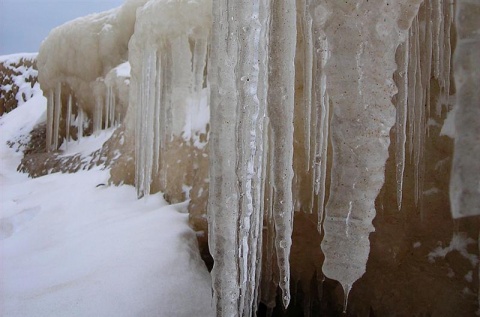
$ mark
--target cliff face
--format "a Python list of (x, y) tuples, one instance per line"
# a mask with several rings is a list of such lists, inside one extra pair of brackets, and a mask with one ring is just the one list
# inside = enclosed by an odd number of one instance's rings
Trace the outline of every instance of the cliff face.
[[(477, 59), (463, 47), (456, 56), (462, 69), (459, 73), (452, 69), (452, 58), (457, 42), (464, 46), (478, 45), (476, 20), (468, 18), (478, 10), (474, 4), (439, 0), (411, 1), (307, 1), (227, 5), (220, 1), (208, 1), (130, 1), (119, 9), (73, 21), (53, 31), (42, 46), (38, 59), (39, 80), (49, 101), (46, 134), (46, 149), (54, 156), (66, 141), (108, 129), (116, 130), (88, 166), (101, 162), (111, 166), (111, 183), (136, 185), (138, 197), (161, 191), (171, 203), (190, 199), (189, 208), (192, 227), (199, 231), (200, 249), (208, 260), (207, 233), (210, 229), (210, 250), (215, 261), (213, 279), (218, 315), (250, 314), (258, 308), (278, 314), (338, 314), (345, 305), (350, 315), (472, 315), (477, 308), (478, 280), (478, 224), (476, 218), (453, 219), (461, 215), (477, 215), (480, 211), (475, 183), (478, 179), (478, 123), (476, 113), (480, 105), (472, 83), (478, 83)], [(447, 114), (451, 119), (456, 108), (455, 152), (452, 139), (441, 133)], [(37, 169), (49, 170), (43, 162), (24, 167), (34, 176)], [(452, 212), (448, 196), (456, 202)], [(290, 301), (289, 310), (279, 308)], [(453, 163), (453, 184), (449, 179)]]

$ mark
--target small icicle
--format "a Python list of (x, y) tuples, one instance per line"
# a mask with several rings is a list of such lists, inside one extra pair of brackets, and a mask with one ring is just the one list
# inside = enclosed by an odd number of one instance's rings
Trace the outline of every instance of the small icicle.
[(407, 41), (408, 45), (409, 54), (408, 77), (408, 103), (407, 107), (408, 117), (408, 142), (409, 156), (411, 161), (413, 157), (414, 131), (414, 124), (416, 101), (415, 95), (416, 91), (416, 85), (417, 59), (416, 57), (418, 53), (416, 49), (416, 38), (417, 36), (414, 25), (418, 23), (417, 17), (415, 18), (411, 27), (409, 31), (409, 36)]
[(110, 99), (110, 95), (109, 91), (110, 89), (107, 84), (106, 91), (106, 96), (104, 102), (104, 112), (105, 114), (103, 119), (104, 121), (104, 129), (108, 129), (109, 128), (110, 110), (111, 112), (110, 106), (111, 108)]
[(348, 304), (349, 294), (351, 289), (351, 285), (347, 284), (342, 285), (342, 286), (344, 290), (344, 298), (343, 309), (343, 313), (347, 313), (347, 308)]
[[(422, 207), (423, 187), (423, 178), (424, 170), (423, 166), (424, 148), (424, 142), (426, 134), (425, 125), (426, 120), (425, 115), (425, 110), (423, 102), (423, 97), (424, 91), (422, 85), (421, 55), (420, 52), (420, 37), (416, 35), (415, 39), (416, 55), (412, 57), (416, 59), (416, 73), (415, 98), (414, 115), (413, 119), (414, 123), (413, 149), (414, 161), (414, 173), (415, 185), (414, 189), (415, 205)], [(420, 34), (418, 19), (416, 17), (415, 22), (412, 26), (415, 30), (416, 34)], [(423, 208), (420, 208), (421, 219), (423, 219)]]
[(62, 92), (61, 87), (61, 82), (58, 82), (55, 89), (54, 116), (55, 116), (53, 122), (54, 127), (53, 134), (53, 149), (56, 150), (58, 149), (59, 133), (62, 106), (61, 93)]
[(102, 128), (102, 124), (103, 112), (104, 104), (101, 97), (97, 95), (95, 99), (95, 106), (93, 118), (93, 132), (95, 136), (98, 136)]
[(66, 133), (66, 149), (68, 149), (68, 144), (70, 141), (70, 128), (71, 124), (72, 106), (72, 98), (71, 94), (69, 94), (67, 108), (67, 112), (65, 125)]
[(313, 58), (314, 50), (312, 28), (313, 24), (309, 9), (309, 0), (302, 0), (301, 3), (302, 17), (303, 15), (302, 24), (304, 47), (303, 57), (304, 55), (303, 73), (304, 77), (303, 82), (304, 115), (304, 136), (305, 158), (305, 164), (306, 172), (308, 172), (311, 167), (310, 160), (311, 128), (312, 99), (313, 83)]
[(47, 117), (46, 138), (46, 147), (47, 151), (51, 151), (52, 149), (53, 132), (54, 112), (54, 92), (51, 88), (48, 92), (47, 105)]
[(398, 63), (399, 67), (398, 72), (399, 80), (396, 109), (396, 171), (397, 193), (397, 204), (398, 210), (401, 210), (403, 189), (403, 182), (405, 166), (406, 127), (407, 119), (408, 93), (408, 65), (409, 55), (408, 40), (399, 46), (400, 55)]
[(78, 130), (77, 135), (77, 140), (79, 140), (83, 137), (84, 133), (84, 114), (83, 110), (79, 107), (78, 106), (77, 122), (77, 126)]

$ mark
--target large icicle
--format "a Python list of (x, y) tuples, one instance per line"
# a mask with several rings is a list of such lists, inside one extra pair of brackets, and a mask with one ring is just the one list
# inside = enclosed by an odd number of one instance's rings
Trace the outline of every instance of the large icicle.
[(403, 193), (403, 182), (405, 166), (406, 129), (407, 119), (408, 97), (408, 80), (409, 42), (407, 37), (406, 42), (402, 43), (399, 48), (399, 63), (397, 71), (398, 77), (398, 93), (396, 97), (396, 152), (395, 156), (396, 160), (396, 171), (397, 193), (397, 205), (399, 210), (401, 210)]
[(456, 17), (457, 33), (457, 45), (454, 57), (455, 73), (455, 81), (457, 89), (457, 94), (455, 114), (455, 139), (453, 164), (450, 185), (450, 196), (452, 216), (456, 218), (467, 216), (480, 215), (480, 104), (480, 22), (479, 15), (480, 9), (480, 2), (471, 0), (458, 0)]
[(273, 158), (272, 165), (273, 207), (273, 215), (276, 233), (275, 244), (280, 278), (279, 285), (282, 290), (284, 307), (288, 306), (290, 299), (290, 292), (289, 288), (290, 280), (289, 258), (291, 245), (291, 237), (293, 229), (293, 201), (292, 192), (293, 170), (293, 125), (294, 103), (295, 71), (294, 64), (296, 41), (296, 7), (294, 2), (289, 0), (272, 1), (272, 12), (270, 37), (269, 68), (268, 113), (272, 133), (273, 145), (271, 149)]
[(215, 262), (212, 274), (215, 304), (218, 316), (250, 316), (255, 314), (258, 303), (258, 281), (260, 280), (261, 248), (263, 221), (264, 163), (266, 95), (265, 79), (267, 78), (266, 55), (266, 42), (260, 39), (260, 35), (265, 32), (268, 6), (264, 0), (256, 3), (227, 1), (217, 1), (214, 5), (214, 24), (209, 73), (209, 81), (211, 89), (211, 116), (210, 155), (209, 226), (209, 240), (211, 252)]
[(318, 231), (322, 233), (322, 224), (324, 216), (324, 210), (326, 191), (327, 156), (330, 125), (330, 103), (326, 88), (326, 76), (325, 69), (329, 54), (329, 50), (326, 35), (322, 28), (322, 18), (326, 16), (327, 12), (315, 11), (315, 7), (310, 4), (310, 8), (313, 12), (314, 22), (314, 32), (316, 35), (314, 46), (315, 51), (314, 58), (315, 63), (314, 72), (314, 105), (312, 108), (312, 120), (314, 120), (313, 151), (312, 160), (313, 158), (312, 198), (317, 194)]
[(420, 0), (412, 1), (405, 0), (396, 2), (378, 0), (365, 2), (349, 1), (324, 3), (328, 18), (336, 23), (324, 23), (331, 54), (326, 67), (327, 87), (333, 106), (331, 138), (333, 151), (332, 175), (329, 200), (327, 204), (324, 225), (325, 234), (322, 246), (325, 256), (323, 271), (326, 276), (338, 280), (343, 286), (345, 293), (345, 307), (348, 299), (348, 294), (354, 282), (364, 274), (369, 253), (369, 234), (374, 230), (372, 221), (375, 216), (375, 200), (384, 180), (384, 167), (388, 155), (389, 131), (395, 120), (395, 111), (390, 99), (397, 92), (392, 78), (395, 70), (395, 52), (411, 22), (418, 10)]

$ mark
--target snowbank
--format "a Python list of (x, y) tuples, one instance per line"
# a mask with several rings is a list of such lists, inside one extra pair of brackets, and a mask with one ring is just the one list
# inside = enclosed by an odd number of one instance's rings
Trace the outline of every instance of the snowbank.
[(31, 180), (15, 170), (23, 154), (9, 147), (6, 143), (26, 137), (32, 128), (42, 120), (46, 107), (46, 100), (42, 95), (36, 95), (23, 105), (0, 118), (0, 182), (2, 190), (2, 201), (0, 213), (0, 315), (6, 316), (211, 316), (210, 276), (199, 256), (194, 232), (187, 225), (188, 215), (178, 212), (173, 205), (168, 207), (160, 195), (151, 196), (147, 199), (137, 200), (134, 188), (129, 186), (112, 187), (106, 186), (110, 171), (98, 169), (70, 174), (53, 174)]

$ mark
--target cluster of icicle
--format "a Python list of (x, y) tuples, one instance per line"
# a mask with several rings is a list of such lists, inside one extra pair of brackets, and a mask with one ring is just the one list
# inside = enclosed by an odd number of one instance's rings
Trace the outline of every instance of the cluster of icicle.
[[(454, 22), (454, 5), (452, 0), (425, 0), (420, 7), (418, 14), (414, 19), (407, 38), (400, 46), (397, 51), (398, 67), (396, 77), (398, 92), (396, 96), (396, 150), (397, 198), (398, 209), (402, 209), (403, 183), (406, 157), (412, 161), (414, 168), (414, 177), (415, 181), (414, 192), (415, 203), (421, 205), (425, 164), (424, 157), (425, 139), (427, 135), (428, 127), (427, 123), (429, 118), (440, 118), (444, 109), (449, 110), (450, 100), (450, 92), (451, 56), (452, 52), (451, 41), (452, 26)], [(431, 107), (431, 82), (433, 78), (438, 84), (438, 91), (439, 100), (435, 103), (435, 108)], [(424, 209), (420, 205), (420, 210)]]
[[(136, 52), (138, 60), (140, 72), (135, 75), (136, 91), (132, 95), (136, 104), (135, 136), (136, 178), (135, 182), (138, 198), (149, 194), (153, 177), (158, 177), (162, 189), (167, 188), (168, 170), (165, 161), (165, 152), (168, 144), (176, 137), (180, 137), (184, 134), (193, 135), (195, 131), (185, 131), (185, 127), (190, 127), (188, 120), (193, 108), (197, 108), (202, 98), (203, 92), (206, 88), (205, 76), (207, 57), (208, 38), (210, 33), (210, 14), (201, 13), (211, 7), (204, 1), (195, 2), (185, 1), (173, 2), (161, 1), (155, 2), (151, 0), (152, 6), (145, 6), (145, 11), (139, 15), (137, 29), (132, 44), (143, 47)], [(158, 24), (158, 38), (152, 39), (147, 37), (153, 35), (150, 31), (151, 23)], [(171, 29), (177, 25), (181, 25), (183, 29)], [(146, 42), (148, 43), (146, 47), (141, 46)], [(182, 19), (189, 20), (183, 23)]]
[(107, 129), (111, 127), (116, 127), (120, 122), (121, 118), (120, 114), (116, 109), (116, 101), (115, 94), (112, 87), (106, 84), (106, 92), (96, 94), (96, 102), (93, 115), (93, 120), (89, 120), (87, 113), (74, 101), (74, 98), (70, 92), (62, 96), (62, 83), (58, 82), (55, 88), (50, 90), (47, 95), (47, 106), (46, 147), (47, 151), (54, 151), (58, 150), (63, 138), (67, 146), (72, 138), (72, 132), (74, 131), (77, 140), (83, 137), (86, 131), (90, 126), (90, 121), (92, 124), (93, 134), (96, 134), (103, 129)]
[[(264, 300), (274, 298), (277, 284), (282, 289), (284, 306), (290, 304), (289, 263), (294, 205), (293, 183), (294, 121), (298, 112), (302, 115), (305, 156), (304, 172), (312, 174), (312, 188), (319, 214), (319, 228), (324, 234), (322, 246), (325, 255), (324, 274), (341, 282), (347, 297), (352, 284), (364, 274), (369, 252), (369, 233), (373, 231), (372, 221), (375, 216), (374, 201), (383, 183), (385, 162), (388, 156), (389, 132), (395, 121), (395, 109), (390, 100), (397, 91), (393, 79), (396, 49), (406, 38), (421, 1), (300, 1), (296, 3), (288, 0), (248, 2), (214, 0), (214, 18), (208, 77), (211, 90), (211, 107), (209, 217), (209, 242), (215, 265), (212, 272), (214, 296), (218, 316), (250, 316), (255, 312), (260, 298)], [(303, 42), (303, 109), (295, 110), (295, 59), (298, 35)], [(330, 194), (324, 211), (327, 184), (326, 173), (329, 141), (332, 147)], [(273, 282), (273, 287), (262, 285), (261, 290), (271, 294), (259, 294), (260, 280)], [(266, 226), (266, 236), (262, 235), (262, 223)], [(262, 259), (262, 244), (266, 251)]]

